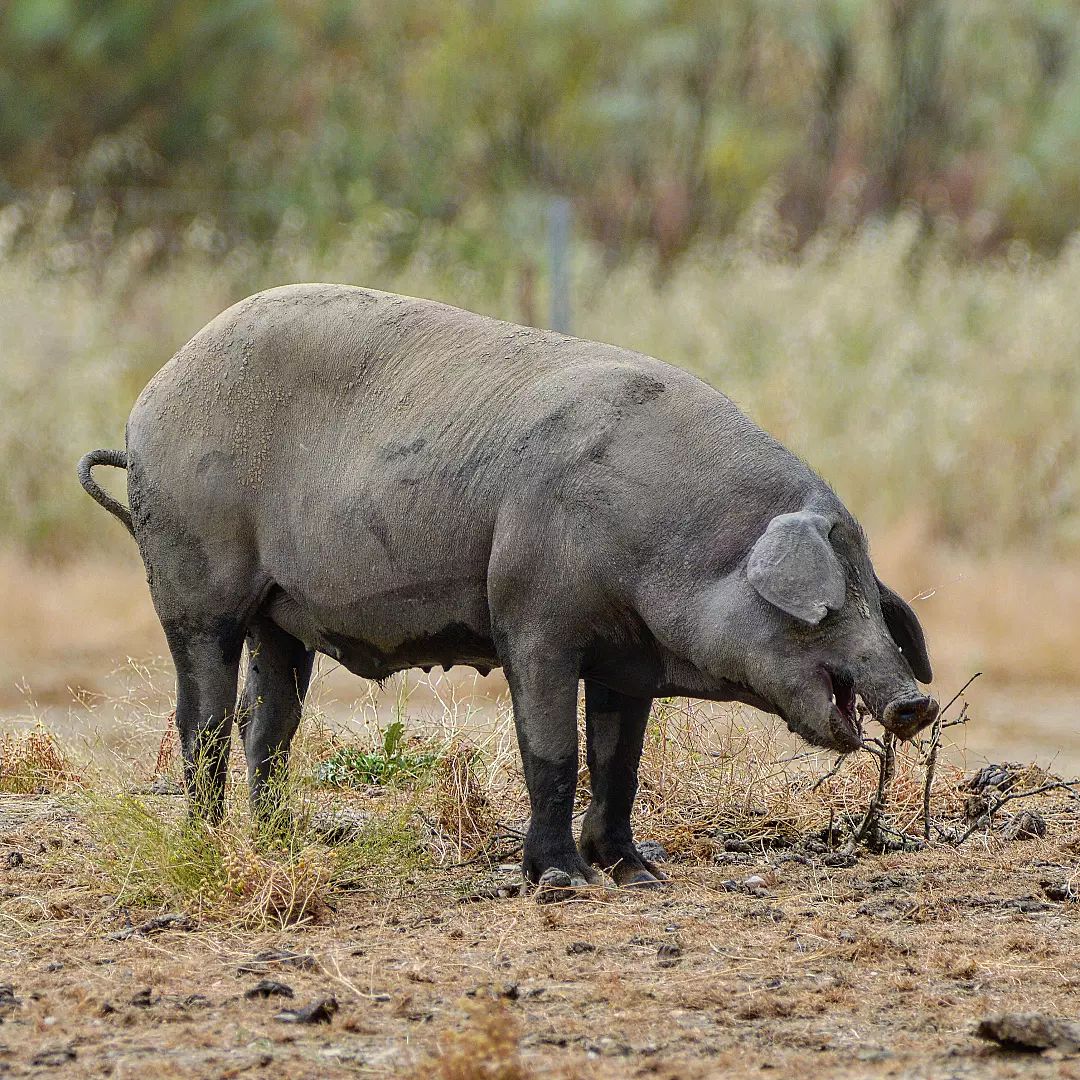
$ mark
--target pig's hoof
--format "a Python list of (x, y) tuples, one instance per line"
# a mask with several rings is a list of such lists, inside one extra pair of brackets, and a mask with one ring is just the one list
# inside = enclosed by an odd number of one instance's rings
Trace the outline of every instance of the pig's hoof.
[(580, 889), (585, 883), (583, 878), (574, 879), (564, 870), (551, 866), (540, 875), (540, 879), (537, 883), (537, 904), (557, 904), (570, 899), (576, 889)]
[[(535, 896), (537, 903), (557, 903), (568, 899), (573, 895), (575, 888), (575, 882), (573, 877), (565, 871), (553, 867), (546, 870), (539, 879)], [(579, 888), (584, 882), (579, 878)]]
[[(550, 849), (533, 848), (527, 843), (523, 854), (522, 871), (525, 880), (539, 887), (556, 881), (558, 888), (582, 888), (589, 885), (604, 885), (604, 878), (585, 861), (574, 847)], [(568, 881), (551, 876), (562, 874)]]
[(550, 867), (541, 874), (537, 883), (535, 898), (538, 903), (556, 903), (573, 898), (579, 891), (597, 883), (595, 873), (590, 872), (588, 877), (580, 874), (572, 874), (555, 867)]
[(609, 872), (614, 881), (621, 887), (642, 888), (654, 889), (664, 886), (667, 882), (668, 878), (651, 863), (633, 863), (625, 862), (613, 866)]
[(655, 888), (667, 883), (667, 877), (656, 864), (667, 858), (667, 853), (660, 845), (650, 841), (637, 845), (614, 842), (597, 841), (587, 830), (583, 830), (581, 849), (583, 856), (592, 864), (603, 868), (619, 887)]

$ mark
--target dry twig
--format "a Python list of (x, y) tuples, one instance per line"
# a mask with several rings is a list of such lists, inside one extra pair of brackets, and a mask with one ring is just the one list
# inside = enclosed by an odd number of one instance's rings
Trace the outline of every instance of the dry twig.
[[(941, 735), (944, 725), (944, 715), (967, 689), (983, 673), (976, 671), (940, 711), (933, 725), (928, 751), (923, 796), (923, 831), (925, 839), (930, 839), (931, 829), (931, 808), (932, 788), (935, 777)], [(956, 723), (965, 723), (967, 706), (965, 704)]]

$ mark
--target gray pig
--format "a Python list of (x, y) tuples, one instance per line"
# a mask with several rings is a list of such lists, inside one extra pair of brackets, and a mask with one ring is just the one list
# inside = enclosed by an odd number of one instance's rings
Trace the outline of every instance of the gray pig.
[[(678, 368), (624, 349), (506, 323), (433, 302), (346, 286), (307, 283), (268, 290), (234, 305), (197, 333), (147, 385), (129, 415), (125, 451), (93, 451), (78, 464), (81, 483), (135, 535), (177, 672), (177, 717), (192, 812), (221, 815), (231, 719), (239, 718), (255, 808), (267, 813), (273, 772), (286, 760), (317, 650), (370, 680), (417, 666), (503, 667), (509, 684), (532, 813), (522, 863), (528, 880), (558, 869), (576, 884), (599, 881), (595, 865), (624, 885), (655, 885), (663, 875), (634, 848), (630, 818), (651, 699), (662, 694), (744, 702), (773, 714), (814, 745), (847, 753), (862, 744), (857, 694), (888, 731), (907, 739), (933, 720), (939, 708), (916, 684), (932, 679), (923, 633), (911, 608), (876, 578), (861, 528), (826, 483), (710, 386)], [(576, 718), (578, 683), (583, 679), (592, 799), (576, 846), (572, 834), (578, 741)], [(105, 494), (89, 474), (99, 464), (126, 468), (130, 511)], [(238, 666), (247, 638), (250, 678), (237, 708)]]

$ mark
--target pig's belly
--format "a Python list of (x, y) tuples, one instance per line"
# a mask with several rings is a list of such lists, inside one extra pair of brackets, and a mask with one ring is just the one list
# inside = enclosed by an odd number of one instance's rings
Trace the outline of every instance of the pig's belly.
[(350, 596), (345, 589), (337, 602), (328, 604), (322, 595), (316, 602), (302, 587), (287, 590), (278, 584), (271, 588), (261, 613), (311, 648), (332, 657), (356, 675), (379, 680), (407, 668), (450, 667), (457, 664), (471, 665), (485, 672), (500, 664), (491, 636), (485, 579), (480, 577), (426, 578), (379, 589), (364, 588)]

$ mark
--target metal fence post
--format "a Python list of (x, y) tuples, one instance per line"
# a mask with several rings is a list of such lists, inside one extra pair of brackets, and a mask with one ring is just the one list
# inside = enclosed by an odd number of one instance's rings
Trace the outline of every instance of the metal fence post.
[(567, 197), (557, 196), (550, 201), (548, 213), (548, 231), (550, 274), (550, 328), (566, 335), (571, 332), (570, 261), (571, 206)]

